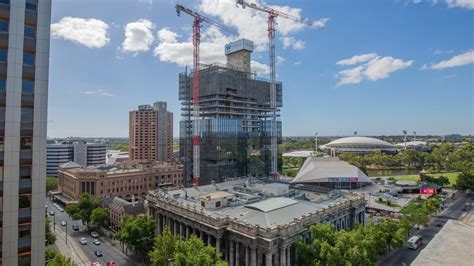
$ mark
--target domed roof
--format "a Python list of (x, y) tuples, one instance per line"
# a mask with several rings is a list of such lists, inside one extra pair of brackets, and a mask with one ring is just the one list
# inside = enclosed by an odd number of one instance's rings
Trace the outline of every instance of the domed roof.
[(375, 138), (365, 137), (344, 137), (346, 138), (337, 139), (325, 145), (329, 147), (334, 146), (334, 147), (348, 145), (359, 145), (378, 146), (393, 147), (395, 146), (385, 141), (380, 140)]

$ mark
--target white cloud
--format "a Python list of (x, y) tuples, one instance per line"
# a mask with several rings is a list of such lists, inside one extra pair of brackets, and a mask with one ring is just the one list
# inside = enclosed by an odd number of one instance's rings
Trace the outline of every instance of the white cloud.
[(84, 91), (83, 94), (87, 95), (102, 96), (111, 97), (116, 95), (114, 95), (102, 89), (98, 89), (96, 90), (92, 90)]
[[(236, 28), (240, 37), (246, 38), (255, 42), (255, 51), (263, 51), (267, 49), (268, 42), (267, 31), (267, 17), (266, 13), (249, 8), (244, 9), (236, 6), (235, 0), (222, 0), (218, 1), (212, 0), (202, 0), (198, 6), (201, 11), (207, 15), (219, 17), (225, 26)], [(279, 39), (283, 42), (284, 38), (309, 26), (287, 19), (276, 17), (276, 28), (277, 33), (281, 38)], [(300, 17), (302, 9), (285, 6), (270, 6), (273, 8), (296, 17)], [(328, 20), (326, 17), (313, 23), (313, 28), (323, 28)], [(293, 45), (286, 46), (296, 49), (302, 49), (305, 43), (299, 40)], [(263, 2), (259, 0), (254, 0), (253, 3), (263, 6)]]
[(99, 48), (103, 47), (108, 44), (110, 40), (108, 36), (108, 25), (103, 21), (97, 19), (89, 18), (89, 19), (69, 17), (63, 17), (60, 21), (51, 25), (51, 37), (58, 39), (62, 39), (72, 41), (83, 45), (90, 48)]
[(283, 49), (286, 49), (290, 47), (294, 49), (304, 49), (305, 47), (305, 42), (300, 40), (297, 40), (293, 37), (283, 37), (282, 40), (283, 45)]
[[(193, 66), (193, 58), (192, 54), (193, 50), (191, 35), (185, 41), (179, 41), (176, 39), (180, 36), (168, 28), (162, 28), (158, 33), (158, 37), (159, 41), (158, 45), (154, 50), (154, 55), (159, 58), (160, 61), (174, 63), (180, 66)], [(200, 63), (207, 64), (215, 63), (226, 64), (226, 59), (224, 49), (224, 45), (235, 38), (226, 36), (216, 27), (209, 27), (202, 32), (202, 37), (200, 47)], [(269, 74), (269, 67), (266, 65), (253, 60), (251, 63), (252, 71), (256, 72), (259, 74)]]
[[(457, 55), (447, 60), (438, 63), (433, 64), (429, 67), (432, 69), (441, 69), (455, 67), (461, 66), (474, 63), (474, 50), (471, 50), (471, 51), (463, 53), (464, 54)], [(428, 68), (426, 65), (425, 69)]]
[(284, 63), (285, 62), (285, 58), (281, 56), (277, 56), (276, 59), (276, 64), (279, 65)]
[(313, 27), (317, 28), (322, 29), (326, 27), (326, 24), (329, 20), (329, 18), (322, 18), (318, 20), (313, 22)]
[(134, 53), (148, 51), (154, 40), (154, 37), (152, 31), (155, 27), (151, 21), (145, 19), (141, 19), (134, 22), (128, 23), (125, 27), (125, 39), (122, 44), (122, 50), (125, 52), (132, 52)]
[(356, 55), (350, 58), (341, 60), (336, 63), (338, 65), (346, 66), (348, 65), (352, 65), (369, 61), (377, 56), (378, 55), (374, 53), (370, 53), (368, 54)]
[(139, 0), (140, 3), (143, 3), (148, 5), (152, 5), (153, 4), (153, 0)]
[(443, 54), (443, 50), (439, 49), (436, 49), (433, 53), (437, 55)]
[(298, 61), (294, 62), (294, 65), (300, 65), (303, 63), (301, 61)]
[[(366, 57), (353, 57), (342, 63), (339, 63), (344, 60), (337, 62), (338, 65), (351, 65), (364, 62), (368, 62), (355, 67), (350, 69), (343, 70), (339, 72), (337, 77), (340, 78), (338, 85), (357, 84), (364, 80), (364, 79), (374, 81), (381, 79), (389, 78), (390, 73), (406, 68), (412, 65), (414, 61), (413, 60), (405, 61), (388, 56), (384, 57), (378, 56), (375, 54), (367, 54), (371, 56), (363, 55)], [(366, 59), (371, 58), (373, 59)]]
[(447, 5), (451, 8), (454, 7), (458, 7), (470, 9), (474, 9), (474, 0), (446, 0)]

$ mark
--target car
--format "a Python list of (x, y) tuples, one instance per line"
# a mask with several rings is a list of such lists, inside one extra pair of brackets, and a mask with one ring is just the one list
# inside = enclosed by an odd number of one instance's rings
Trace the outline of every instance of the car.
[(48, 209), (48, 205), (45, 205), (45, 209), (47, 210)]
[(67, 224), (67, 222), (65, 221), (61, 221), (60, 225), (61, 223), (61, 226), (66, 226)]
[(103, 265), (99, 262), (92, 262), (91, 266), (101, 266)]
[(96, 238), (93, 242), (93, 244), (98, 245), (100, 245), (100, 241), (97, 239)]
[(116, 262), (114, 261), (109, 260), (108, 262), (107, 260), (107, 266), (117, 266)]
[(55, 214), (55, 212), (51, 210), (50, 213), (49, 211), (50, 216), (54, 216)]
[(60, 212), (64, 212), (64, 209), (59, 207), (58, 209)]
[(78, 231), (79, 230), (79, 226), (75, 224), (71, 226), (73, 227), (72, 228), (74, 231)]
[(89, 234), (94, 238), (98, 238), (99, 236), (99, 234), (95, 231), (93, 231)]
[(87, 245), (87, 241), (86, 238), (82, 238), (81, 237), (80, 242), (82, 245)]
[(443, 227), (443, 224), (442, 223), (438, 223), (437, 222), (436, 227)]
[(102, 251), (98, 250), (97, 250), (93, 253), (98, 257), (102, 257), (103, 255)]

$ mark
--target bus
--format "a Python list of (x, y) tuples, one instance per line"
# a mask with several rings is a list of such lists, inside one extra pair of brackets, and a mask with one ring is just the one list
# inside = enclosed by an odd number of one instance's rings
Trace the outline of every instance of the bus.
[(407, 244), (408, 248), (416, 250), (420, 245), (421, 247), (422, 241), (422, 237), (418, 235), (416, 235), (412, 237), (407, 241)]

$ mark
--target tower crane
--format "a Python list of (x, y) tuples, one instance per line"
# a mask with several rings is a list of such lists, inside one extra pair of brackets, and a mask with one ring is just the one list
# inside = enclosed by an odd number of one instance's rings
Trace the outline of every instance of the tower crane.
[(182, 12), (194, 17), (193, 26), (193, 36), (192, 40), (193, 44), (193, 89), (192, 110), (193, 122), (192, 127), (193, 133), (192, 137), (193, 149), (193, 184), (200, 185), (200, 144), (201, 140), (200, 133), (200, 95), (200, 73), (199, 64), (200, 66), (199, 48), (201, 35), (200, 33), (201, 23), (205, 22), (216, 26), (221, 27), (218, 23), (192, 10), (181, 5), (177, 5), (175, 6), (178, 17)]
[(275, 180), (279, 177), (277, 163), (278, 159), (277, 148), (277, 124), (276, 113), (277, 109), (276, 98), (276, 78), (275, 45), (275, 18), (280, 17), (291, 20), (295, 22), (308, 25), (313, 27), (313, 22), (277, 10), (270, 7), (262, 6), (258, 6), (253, 3), (249, 3), (242, 0), (236, 0), (237, 5), (241, 5), (243, 9), (247, 7), (259, 11), (267, 13), (268, 18), (267, 23), (268, 28), (267, 29), (269, 42), (270, 72), (270, 85), (271, 107), (272, 112), (271, 133), (271, 171), (272, 179)]

